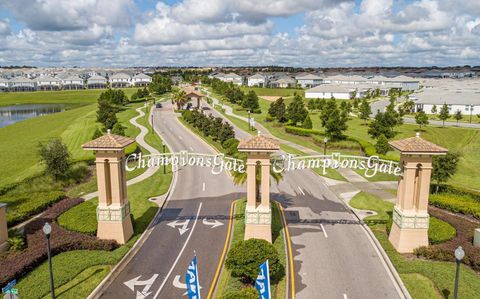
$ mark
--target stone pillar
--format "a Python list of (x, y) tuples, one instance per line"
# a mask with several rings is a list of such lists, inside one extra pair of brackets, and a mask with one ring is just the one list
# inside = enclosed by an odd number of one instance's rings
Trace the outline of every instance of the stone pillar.
[(397, 201), (393, 211), (393, 221), (389, 237), (390, 241), (399, 253), (411, 253), (415, 248), (428, 245), (428, 229), (429, 225), (428, 202), (431, 176), (432, 166), (432, 156), (445, 154), (447, 150), (427, 141), (421, 139), (417, 132), (416, 137), (391, 142), (391, 146), (401, 151), (401, 155), (400, 164), (403, 169), (403, 174), (398, 184)]
[(83, 148), (89, 150), (95, 150), (96, 156), (95, 164), (96, 162), (98, 194), (99, 203), (97, 209), (97, 219), (98, 223), (97, 232), (98, 239), (111, 239), (115, 240), (120, 244), (125, 244), (133, 234), (133, 228), (130, 213), (130, 205), (127, 196), (125, 165), (124, 148), (134, 141), (130, 139), (122, 136), (113, 135), (109, 133), (108, 134), (90, 142), (84, 145)]
[[(247, 240), (252, 238), (263, 239), (271, 243), (272, 242), (271, 223), (270, 192), (270, 154), (279, 149), (278, 144), (272, 139), (264, 137), (259, 135), (250, 139), (246, 140), (240, 142), (238, 147), (239, 151), (247, 153), (247, 203), (245, 211), (245, 234), (244, 239)], [(257, 182), (256, 177), (257, 172), (255, 167), (260, 167), (260, 186), (256, 186)], [(259, 187), (258, 197), (256, 191)]]
[(7, 228), (6, 211), (6, 204), (4, 203), (0, 203), (0, 252), (5, 251), (8, 249), (8, 232)]

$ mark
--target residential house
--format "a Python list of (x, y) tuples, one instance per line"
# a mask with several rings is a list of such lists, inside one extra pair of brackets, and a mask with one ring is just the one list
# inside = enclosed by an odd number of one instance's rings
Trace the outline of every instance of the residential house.
[(74, 90), (83, 89), (84, 87), (84, 80), (81, 78), (77, 76), (68, 76), (63, 79), (62, 80), (62, 88), (65, 90)]
[(110, 84), (112, 88), (117, 88), (130, 87), (132, 83), (131, 84), (131, 79), (132, 79), (130, 75), (125, 73), (118, 73), (111, 75), (109, 78)]
[(134, 75), (132, 79), (132, 84), (135, 86), (146, 86), (152, 82), (152, 77), (149, 76), (143, 73), (139, 73), (139, 74)]
[(251, 87), (255, 87), (253, 86), (259, 87), (263, 87), (267, 86), (267, 77), (261, 74), (256, 74), (247, 78), (247, 85)]
[(15, 77), (9, 80), (9, 91), (32, 91), (36, 90), (36, 83), (35, 81), (28, 78), (22, 77)]
[(271, 87), (278, 88), (290, 88), (295, 87), (296, 83), (296, 81), (294, 78), (288, 77), (282, 77), (269, 83)]
[(106, 88), (107, 86), (107, 79), (104, 77), (97, 75), (96, 75), (89, 77), (87, 80), (87, 88), (89, 89)]
[(0, 91), (5, 92), (3, 91), (8, 91), (9, 84), (9, 80), (4, 78), (1, 78), (0, 76)]
[(319, 76), (310, 74), (301, 74), (303, 75), (298, 75), (295, 77), (297, 85), (303, 88), (311, 88), (319, 85), (323, 83), (323, 78)]
[(35, 79), (37, 87), (37, 90), (60, 90), (61, 88), (61, 79), (57, 78), (47, 75), (43, 75)]

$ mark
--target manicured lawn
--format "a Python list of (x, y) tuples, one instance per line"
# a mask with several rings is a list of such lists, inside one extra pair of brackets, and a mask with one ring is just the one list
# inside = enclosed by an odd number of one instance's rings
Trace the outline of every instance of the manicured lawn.
[(293, 96), (295, 92), (303, 97), (304, 97), (305, 93), (305, 89), (284, 88), (268, 88), (254, 87), (250, 87), (242, 86), (240, 89), (246, 93), (250, 90), (254, 90), (258, 96), (277, 96), (288, 97)]
[[(388, 240), (388, 236), (386, 232), (386, 224), (377, 224), (370, 227), (386, 252), (395, 267), (401, 276), (403, 281), (413, 298), (444, 298), (437, 294), (443, 294), (450, 299), (453, 294), (453, 289), (455, 273), (455, 263), (416, 259), (400, 254), (396, 251)], [(369, 219), (377, 219), (384, 220), (389, 217), (388, 212), (391, 211), (392, 204), (381, 200), (372, 195), (361, 192), (350, 201), (350, 205), (356, 208), (361, 209), (374, 210), (378, 212), (379, 216), (370, 216)], [(477, 298), (480, 287), (480, 276), (473, 270), (461, 264), (460, 279), (459, 298)], [(431, 217), (431, 225), (429, 229), (429, 237), (440, 230), (445, 229), (445, 222)]]
[[(286, 270), (286, 256), (285, 239), (283, 233), (283, 227), (278, 207), (276, 203), (272, 201), (271, 205), (272, 211), (272, 224), (273, 244), (279, 254), (279, 259)], [(221, 273), (215, 294), (215, 298), (222, 298), (222, 296), (229, 292), (239, 290), (245, 285), (236, 277), (232, 277), (229, 270), (224, 267)], [(244, 239), (245, 223), (244, 214), (246, 203), (245, 198), (237, 201), (235, 208), (235, 213), (232, 237), (230, 248), (236, 243)], [(278, 283), (277, 285), (272, 285), (272, 298), (280, 299), (281, 298), (285, 298), (286, 286), (286, 274)]]

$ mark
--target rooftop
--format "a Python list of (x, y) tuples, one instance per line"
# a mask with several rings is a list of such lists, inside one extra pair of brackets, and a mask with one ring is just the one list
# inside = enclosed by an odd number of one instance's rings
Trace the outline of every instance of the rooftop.
[(122, 149), (131, 144), (135, 142), (134, 140), (128, 137), (111, 134), (109, 130), (107, 134), (96, 139), (90, 141), (81, 146), (86, 150), (110, 149)]
[(239, 151), (249, 151), (253, 150), (268, 151), (275, 151), (280, 149), (278, 141), (274, 139), (261, 135), (257, 135), (248, 139), (241, 140), (237, 148), (238, 148)]
[(413, 153), (424, 154), (440, 155), (445, 154), (448, 150), (433, 143), (425, 140), (421, 138), (419, 133), (417, 132), (417, 136), (399, 140), (391, 141), (389, 143), (392, 147), (404, 153), (408, 153), (413, 154)]

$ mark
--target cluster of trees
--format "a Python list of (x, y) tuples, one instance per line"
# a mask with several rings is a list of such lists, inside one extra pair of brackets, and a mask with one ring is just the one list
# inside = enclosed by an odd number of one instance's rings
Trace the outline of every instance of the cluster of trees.
[[(97, 117), (97, 121), (104, 125), (104, 131), (111, 129), (113, 134), (121, 135), (125, 135), (125, 129), (118, 121), (116, 114), (118, 112), (122, 109), (122, 106), (128, 103), (128, 98), (122, 90), (118, 89), (109, 89), (104, 92), (103, 91), (98, 100)], [(95, 132), (93, 137), (94, 139), (102, 136), (102, 131), (98, 127)]]
[(385, 112), (378, 111), (373, 121), (369, 125), (368, 134), (373, 138), (377, 140), (375, 147), (379, 154), (386, 154), (390, 150), (390, 146), (388, 144), (388, 140), (395, 136), (395, 132), (394, 130), (396, 126), (403, 124), (404, 109), (395, 110), (395, 100), (391, 99), (389, 104), (386, 108)]
[(240, 105), (244, 108), (249, 110), (253, 113), (261, 113), (258, 97), (255, 92), (251, 89), (246, 95), (240, 88), (240, 87), (231, 83), (224, 82), (216, 78), (210, 79), (210, 85), (215, 93), (219, 94), (227, 98), (229, 102)]
[(163, 94), (172, 90), (172, 86), (173, 84), (171, 78), (169, 74), (154, 74), (152, 80), (152, 81), (149, 85), (149, 89), (150, 93)]
[(269, 108), (268, 113), (271, 118), (275, 119), (281, 123), (283, 123), (287, 121), (286, 114), (286, 106), (283, 98), (280, 98), (275, 101), (271, 103)]
[(232, 126), (226, 122), (223, 121), (221, 117), (214, 117), (210, 114), (208, 116), (196, 110), (191, 111), (187, 110), (182, 113), (184, 120), (189, 123), (199, 130), (206, 136), (210, 136), (214, 141), (218, 141), (224, 146), (226, 141), (230, 139), (235, 138), (235, 133)]
[(144, 89), (139, 89), (134, 93), (132, 95), (130, 100), (133, 102), (139, 99), (142, 99), (147, 97), (151, 94), (150, 93), (146, 87), (142, 88)]
[(345, 139), (345, 135), (343, 133), (347, 128), (348, 114), (351, 112), (352, 108), (351, 104), (344, 101), (341, 103), (340, 108), (337, 104), (336, 100), (332, 98), (326, 102), (320, 114), (321, 125), (325, 128), (325, 132), (326, 136), (333, 140), (338, 140)]

